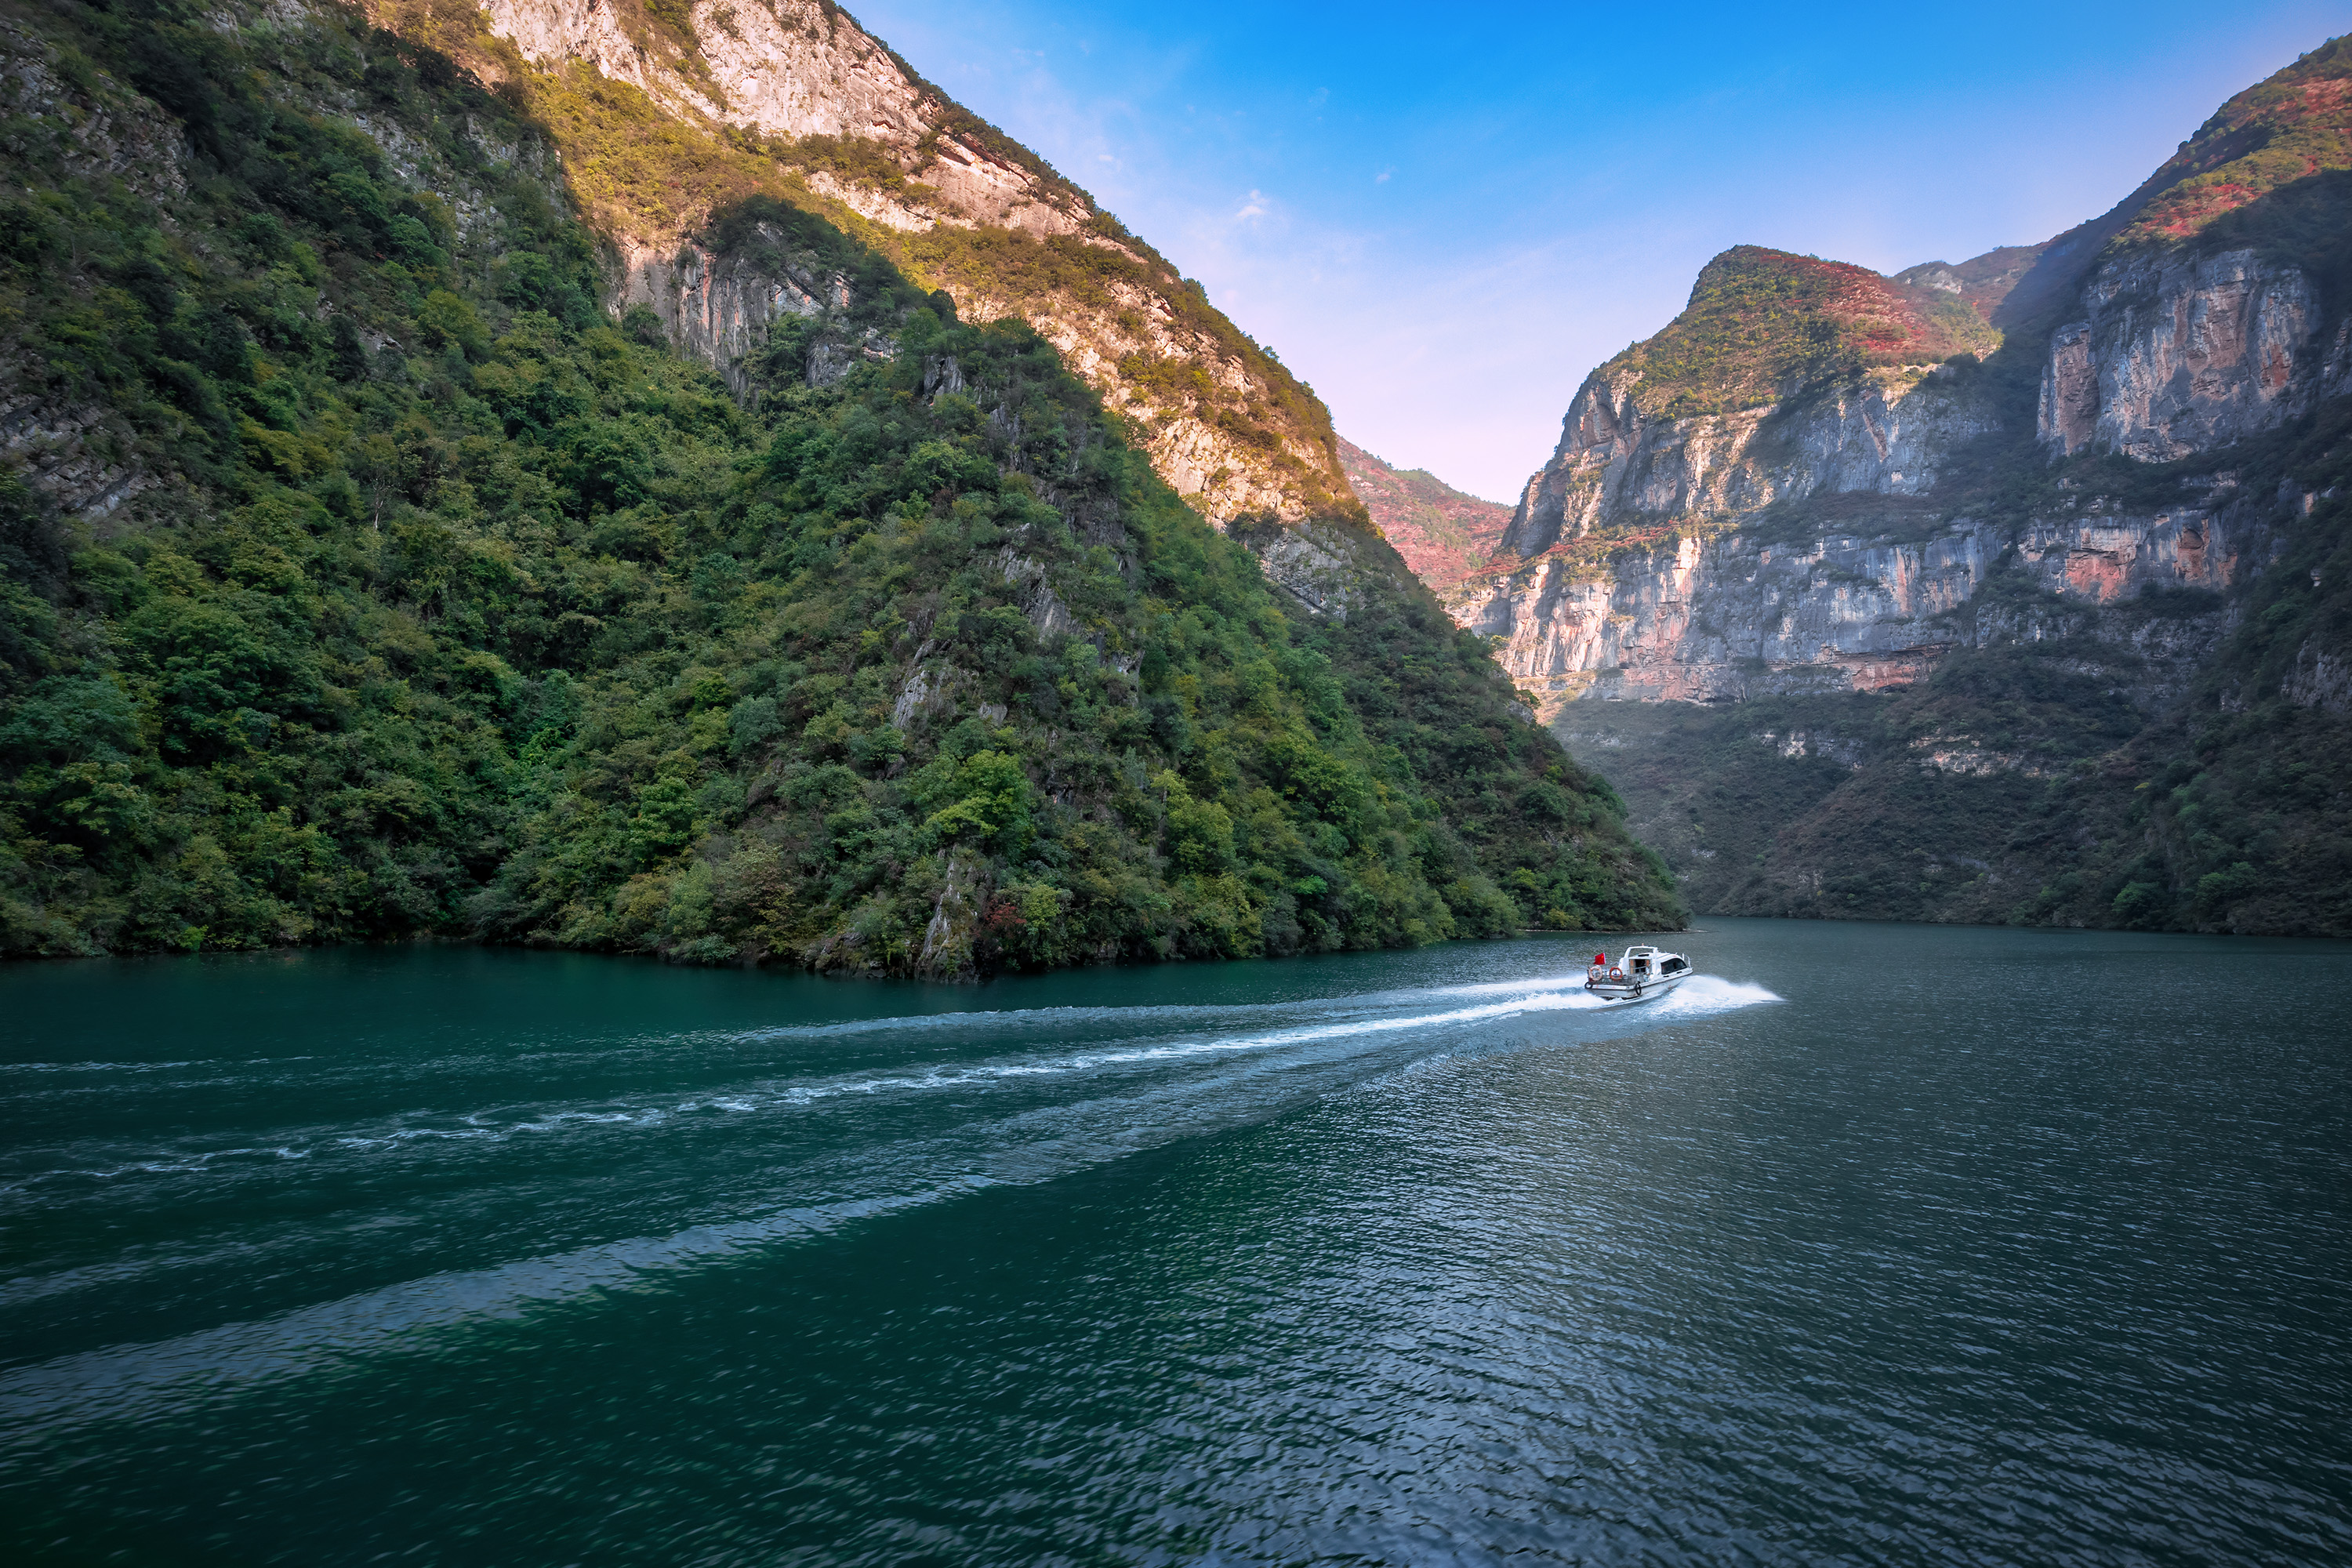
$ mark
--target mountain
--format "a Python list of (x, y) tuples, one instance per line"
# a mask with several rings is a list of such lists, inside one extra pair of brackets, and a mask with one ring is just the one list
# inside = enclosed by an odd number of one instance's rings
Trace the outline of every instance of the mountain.
[[(0, 17), (0, 952), (62, 955), (441, 936), (948, 979), (1073, 963), (1318, 952), (1552, 927), (1677, 925), (1664, 871), (1625, 832), (1617, 798), (1526, 717), (1507, 679), (1349, 508), (1288, 523), (1270, 506), (1213, 528), (1162, 479), (1146, 421), (1108, 409), (1055, 342), (1020, 319), (971, 322), (961, 299), (874, 242), (884, 229), (756, 145), (730, 163), (685, 91), (728, 93), (725, 55), (688, 55), (676, 13), (610, 14), (645, 48), (641, 88), (572, 62), (544, 71), (486, 30), (453, 54), (331, 5), (59, 1)], [(827, 9), (802, 35), (851, 47), (819, 98), (883, 118), (911, 75)], [(1066, 281), (1021, 271), (1047, 242), (940, 218), (953, 241), (1000, 247), (982, 286), (1044, 300)], [(1015, 155), (920, 94), (923, 148)], [(667, 199), (690, 237), (649, 260), (626, 224)], [(1001, 210), (1082, 210), (1040, 174)]]
[(792, 282), (721, 263), (706, 232), (714, 214), (759, 195), (818, 216), (881, 254), (922, 288), (946, 291), (966, 321), (1017, 317), (1037, 330), (1123, 421), (1164, 479), (1211, 521), (1357, 514), (1338, 464), (1329, 416), (1314, 394), (1210, 304), (1203, 290), (1041, 159), (947, 97), (830, 0), (370, 0), (370, 17), (402, 38), (428, 46), (509, 98), (549, 133), (593, 226), (618, 247), (614, 302), (649, 306), (684, 346), (728, 374), (767, 323), (808, 304)]
[(1511, 517), (1511, 509), (1457, 490), (1424, 469), (1399, 470), (1341, 437), (1338, 443), (1339, 458), (1349, 484), (1381, 532), (1416, 576), (1441, 592), (1486, 565)]
[(1449, 590), (1452, 612), (1499, 646), (1506, 667), (1583, 754), (1599, 758), (1700, 910), (2263, 931), (2352, 931), (2352, 557), (2343, 552), (2352, 482), (2352, 46), (2336, 39), (2228, 102), (2147, 182), (2108, 213), (2048, 242), (1894, 274), (1747, 247), (1710, 262), (1677, 320), (1589, 376), (1487, 567)]
[(1921, 264), (1895, 274), (1894, 282), (1913, 289), (1931, 289), (1957, 296), (1989, 322), (1995, 322), (2011, 293), (2035, 266), (2049, 247), (2037, 245), (2002, 247), (1955, 266), (1942, 261)]

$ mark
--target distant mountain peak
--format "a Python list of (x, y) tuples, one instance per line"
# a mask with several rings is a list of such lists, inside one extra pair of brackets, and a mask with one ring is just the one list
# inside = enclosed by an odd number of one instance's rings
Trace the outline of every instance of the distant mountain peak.
[(1961, 291), (1887, 278), (1861, 266), (1753, 246), (1740, 246), (1717, 255), (1701, 270), (1685, 310), (1662, 331), (1623, 352), (1595, 374), (1635, 387), (1633, 396), (1649, 416), (1672, 419), (1770, 404), (1795, 387), (1876, 365), (1933, 363), (1960, 353), (1988, 353), (2000, 341)]
[(2184, 239), (2226, 214), (2287, 183), (2326, 170), (2352, 167), (2352, 37), (2335, 38), (2224, 103), (2143, 187), (2142, 205), (2118, 239), (2125, 243)]
[(2033, 324), (2044, 329), (2053, 324), (2042, 312), (2064, 305), (2073, 288), (2116, 247), (2179, 243), (2273, 191), (2319, 174), (2352, 168), (2352, 35), (2330, 39), (2294, 63), (2229, 100), (2147, 180), (2107, 212), (2046, 241), (2038, 260), (2000, 302), (1996, 323), (2005, 330)]
[(1958, 264), (1935, 261), (1909, 268), (1892, 275), (1894, 282), (1949, 293), (1960, 297), (1990, 322), (1995, 310), (2033, 266), (2045, 248), (2043, 245), (2003, 246)]
[(1459, 490), (1423, 468), (1400, 469), (1342, 437), (1338, 440), (1339, 459), (1353, 490), (1384, 536), (1414, 574), (1440, 592), (1485, 568), (1510, 520), (1513, 509)]

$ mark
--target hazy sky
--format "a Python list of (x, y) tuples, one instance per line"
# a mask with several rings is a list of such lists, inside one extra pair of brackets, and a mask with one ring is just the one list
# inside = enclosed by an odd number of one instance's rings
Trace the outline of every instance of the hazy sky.
[(1159, 248), (1325, 398), (1342, 434), (1398, 465), (1425, 467), (1469, 491), (1509, 500), (1555, 445), (1566, 403), (1591, 367), (1671, 319), (1706, 258), (1733, 244), (1756, 243), (1891, 269), (2044, 238), (2109, 206), (2143, 179), (2226, 98), (2352, 24), (2352, 6), (2281, 1), (1946, 5), (1339, 6), (1269, 0), (1092, 7), (1060, 0), (864, 0), (853, 13), (930, 79), (1042, 154)]

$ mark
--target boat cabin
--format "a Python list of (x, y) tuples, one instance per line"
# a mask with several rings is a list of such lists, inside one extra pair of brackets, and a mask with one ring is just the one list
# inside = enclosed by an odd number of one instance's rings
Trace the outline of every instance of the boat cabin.
[[(1631, 979), (1643, 981), (1665, 978), (1687, 973), (1689, 966), (1683, 955), (1665, 952), (1653, 946), (1636, 945), (1626, 949), (1617, 971)], [(1592, 967), (1596, 972), (1605, 968), (1605, 954), (1596, 954)]]

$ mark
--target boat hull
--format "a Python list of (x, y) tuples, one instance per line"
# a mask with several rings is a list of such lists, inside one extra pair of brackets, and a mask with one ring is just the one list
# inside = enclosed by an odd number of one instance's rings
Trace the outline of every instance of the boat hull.
[(1585, 990), (1604, 1001), (1638, 1001), (1651, 999), (1671, 991), (1690, 978), (1689, 972), (1652, 979), (1637, 984), (1631, 981), (1587, 981)]

